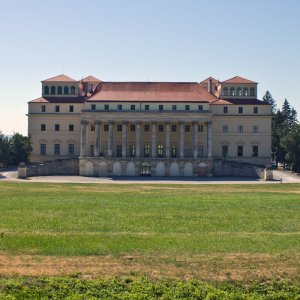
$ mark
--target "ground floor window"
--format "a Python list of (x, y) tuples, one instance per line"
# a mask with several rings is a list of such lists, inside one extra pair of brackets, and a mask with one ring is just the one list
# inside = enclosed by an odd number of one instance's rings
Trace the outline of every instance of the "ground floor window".
[(90, 154), (93, 158), (94, 154), (94, 145), (90, 145)]
[(239, 157), (243, 157), (243, 146), (241, 145), (240, 144), (237, 148), (237, 156)]
[(54, 144), (54, 155), (58, 156), (59, 154), (60, 156), (60, 144)]
[(116, 156), (118, 157), (122, 157), (122, 146), (123, 145), (119, 144), (116, 146)]
[(164, 146), (162, 145), (158, 145), (157, 156), (160, 157), (164, 157)]
[(253, 157), (258, 157), (258, 146), (256, 145), (252, 147)]
[(70, 156), (74, 156), (75, 152), (74, 144), (68, 144), (68, 155)]
[(136, 150), (135, 145), (131, 144), (133, 145), (130, 145), (130, 157), (135, 157), (136, 153)]
[(150, 157), (150, 146), (151, 145), (148, 144), (144, 145), (144, 157)]
[(40, 155), (46, 155), (46, 144), (40, 144)]
[(176, 145), (172, 145), (171, 148), (171, 157), (175, 158), (177, 156)]
[(228, 156), (228, 145), (222, 145), (222, 156), (225, 160)]
[(192, 153), (190, 145), (185, 145), (184, 148), (184, 157), (188, 158), (192, 156)]
[(103, 154), (99, 156), (101, 156), (104, 155), (102, 156), (107, 156), (108, 154), (108, 144), (103, 144), (103, 149), (101, 150), (103, 150), (101, 154)]
[(204, 150), (203, 145), (199, 145), (198, 148), (198, 157), (204, 157)]

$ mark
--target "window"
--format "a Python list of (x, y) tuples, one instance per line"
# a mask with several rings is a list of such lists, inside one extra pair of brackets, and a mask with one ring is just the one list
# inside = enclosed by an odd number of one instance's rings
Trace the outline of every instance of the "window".
[(149, 144), (145, 144), (144, 147), (144, 157), (150, 157), (150, 145)]
[(243, 107), (238, 107), (238, 113), (241, 114), (243, 113)]
[(161, 158), (162, 157), (164, 156), (164, 146), (160, 144), (159, 146), (158, 144), (157, 151), (157, 156)]
[(68, 144), (68, 155), (70, 156), (74, 156), (75, 154), (75, 149), (74, 144)]
[(149, 110), (149, 105), (145, 105), (145, 110)]
[(135, 130), (135, 124), (131, 124), (130, 127), (130, 131), (134, 132)]
[(230, 88), (230, 96), (235, 96), (235, 90), (232, 86), (232, 88)]
[(69, 107), (69, 112), (74, 112), (74, 107), (75, 106), (71, 105)]
[(96, 110), (96, 105), (95, 104), (91, 104), (91, 110)]
[(54, 144), (54, 155), (60, 155), (60, 144)]
[(223, 108), (223, 113), (228, 113), (228, 108), (229, 107), (225, 106)]
[(90, 145), (90, 156), (93, 157), (95, 156), (94, 145)]
[(185, 125), (185, 132), (190, 132), (190, 125)]
[(203, 105), (198, 105), (198, 109), (199, 111), (203, 111)]
[(254, 114), (258, 114), (258, 107), (253, 107), (253, 112)]
[(172, 132), (176, 132), (177, 130), (177, 126), (174, 124), (172, 124), (171, 127)]
[(223, 125), (223, 133), (227, 133), (228, 131), (228, 125)]
[(41, 106), (41, 111), (44, 112), (46, 112), (46, 106), (44, 105)]
[(75, 86), (71, 86), (71, 95), (75, 95)]
[(190, 105), (185, 105), (185, 110), (189, 111), (190, 109)]
[(64, 93), (65, 95), (69, 94), (69, 87), (68, 86), (64, 86)]
[(53, 96), (56, 92), (56, 90), (55, 86), (51, 86), (51, 93)]
[(46, 125), (45, 124), (41, 124), (41, 131), (46, 131)]
[(109, 125), (108, 124), (104, 124), (104, 131), (107, 132), (109, 131)]
[(203, 145), (199, 145), (198, 148), (198, 157), (203, 157), (204, 155), (204, 149)]
[(117, 131), (120, 132), (122, 131), (122, 125), (121, 124), (117, 124)]
[(57, 105), (55, 107), (55, 112), (60, 112), (60, 107), (61, 106)]
[(91, 131), (95, 131), (95, 125), (91, 125)]
[(117, 107), (118, 110), (122, 110), (122, 105), (120, 104), (118, 104)]
[(109, 105), (107, 104), (104, 105), (104, 110), (109, 110)]
[(116, 147), (116, 153), (117, 157), (122, 157), (122, 145), (120, 144), (119, 143)]
[(45, 86), (44, 89), (44, 94), (48, 95), (49, 93), (49, 86)]
[(255, 125), (253, 127), (253, 133), (258, 133), (258, 127), (259, 126)]
[(175, 111), (177, 110), (177, 105), (172, 105), (172, 110)]
[(135, 105), (131, 105), (131, 110), (135, 110)]
[(177, 156), (176, 145), (172, 145), (171, 148), (171, 157), (174, 158)]
[(158, 130), (159, 132), (163, 132), (164, 130), (164, 126), (161, 124), (158, 125)]
[(59, 124), (55, 124), (55, 131), (59, 131), (60, 129), (60, 125)]
[(135, 145), (131, 144), (133, 145), (130, 145), (129, 149), (130, 151), (130, 155), (131, 157), (135, 157), (135, 152), (136, 154), (135, 149)]
[(74, 131), (74, 125), (73, 124), (69, 124), (69, 131)]
[(163, 105), (159, 105), (159, 110), (162, 111), (164, 107)]
[(243, 91), (243, 96), (248, 96), (248, 88), (244, 88)]
[(192, 156), (191, 148), (190, 145), (184, 145), (184, 157), (188, 158)]
[(253, 87), (251, 88), (250, 89), (250, 96), (255, 96), (255, 91)]
[(237, 94), (238, 96), (242, 96), (242, 90), (239, 86), (237, 89)]
[(61, 95), (62, 93), (62, 86), (58, 86), (57, 93), (57, 94)]
[(228, 157), (228, 145), (222, 145), (222, 156), (224, 159)]
[(40, 144), (40, 155), (46, 155), (46, 144)]
[(237, 155), (238, 157), (242, 157), (243, 155), (243, 146), (242, 145), (238, 145), (237, 150)]
[(258, 157), (258, 146), (256, 145), (255, 144), (252, 148), (253, 157)]
[(243, 125), (238, 125), (238, 133), (243, 133)]
[(228, 96), (228, 87), (225, 87), (223, 90), (223, 94), (224, 96)]
[(204, 125), (198, 125), (198, 132), (203, 132), (203, 128), (204, 130), (203, 126)]
[(151, 127), (147, 124), (145, 125), (144, 126), (144, 130), (145, 132), (149, 132), (150, 128)]

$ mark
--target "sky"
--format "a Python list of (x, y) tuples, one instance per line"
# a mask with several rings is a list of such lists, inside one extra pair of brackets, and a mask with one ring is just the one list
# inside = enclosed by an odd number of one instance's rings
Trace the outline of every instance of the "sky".
[(267, 89), (281, 108), (285, 97), (300, 115), (300, 90), (299, 86), (300, 72), (300, 0), (216, 0), (212, 1), (202, 0), (83, 0), (53, 0), (49, 1), (31, 0), (0, 0), (1, 7), (0, 14), (0, 104), (0, 131), (5, 134), (12, 134), (16, 132), (27, 135), (27, 118), (28, 102), (41, 96), (41, 81), (63, 73), (78, 80), (91, 74), (104, 81), (194, 81), (199, 82), (211, 76), (222, 81), (238, 75), (259, 83), (258, 88), (258, 99), (262, 98)]

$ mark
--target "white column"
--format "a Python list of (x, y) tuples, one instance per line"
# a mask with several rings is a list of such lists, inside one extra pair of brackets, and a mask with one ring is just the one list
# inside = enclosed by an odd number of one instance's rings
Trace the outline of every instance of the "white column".
[(111, 121), (109, 121), (109, 131), (108, 146), (108, 156), (111, 157), (113, 156), (113, 122)]
[(125, 121), (123, 121), (122, 126), (122, 157), (125, 158), (127, 157), (127, 122)]
[(140, 136), (141, 138), (140, 131), (140, 123), (138, 120), (135, 125), (136, 129), (136, 157), (139, 158), (140, 158), (140, 147), (141, 143)]
[(81, 139), (80, 143), (81, 141), (80, 155), (81, 157), (85, 157), (86, 155), (87, 133), (87, 121), (83, 120), (81, 122)]
[(95, 121), (95, 156), (98, 157), (99, 157), (100, 151), (100, 121)]
[(198, 158), (198, 122), (193, 122), (193, 158), (196, 159)]
[(169, 158), (170, 156), (170, 123), (168, 122), (165, 123), (166, 133), (166, 140), (165, 144), (166, 154), (166, 158)]
[(157, 151), (156, 146), (156, 122), (152, 122), (152, 153), (151, 151), (152, 155), (151, 155), (154, 159), (156, 156), (156, 149)]
[(212, 158), (212, 121), (208, 121), (210, 122), (207, 122), (207, 156), (208, 158)]
[(180, 146), (179, 152), (179, 156), (180, 158), (184, 158), (184, 123), (182, 122), (178, 123), (180, 124), (179, 141), (179, 148)]

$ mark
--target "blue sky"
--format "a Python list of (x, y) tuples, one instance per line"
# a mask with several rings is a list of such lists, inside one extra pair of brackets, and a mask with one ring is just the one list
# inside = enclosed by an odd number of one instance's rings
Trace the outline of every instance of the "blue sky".
[(46, 1), (28, 0), (0, 0), (0, 35), (1, 39), (0, 56), (0, 84), (1, 90), (0, 131), (6, 134), (17, 132), (27, 135), (27, 102), (41, 96), (41, 80), (64, 73), (75, 79), (93, 75), (105, 81), (200, 81), (210, 76), (223, 80), (239, 75), (258, 82), (258, 94), (260, 99), (268, 88), (279, 105), (282, 105), (285, 97), (300, 114), (300, 91), (298, 81), (300, 77), (300, 0), (253, 0), (249, 1), (235, 0), (196, 1), (192, 0), (147, 0), (112, 0), (108, 1), (96, 0), (79, 1), (75, 0)]

